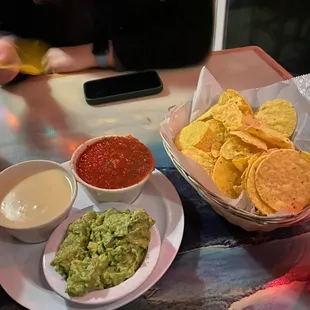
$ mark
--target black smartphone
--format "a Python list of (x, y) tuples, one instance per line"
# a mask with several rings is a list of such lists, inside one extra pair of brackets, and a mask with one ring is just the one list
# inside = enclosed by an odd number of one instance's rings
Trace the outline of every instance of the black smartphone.
[(86, 101), (89, 105), (96, 105), (140, 97), (157, 94), (163, 90), (163, 85), (161, 79), (156, 71), (145, 71), (141, 72), (127, 74), (111, 77), (84, 82), (84, 93)]

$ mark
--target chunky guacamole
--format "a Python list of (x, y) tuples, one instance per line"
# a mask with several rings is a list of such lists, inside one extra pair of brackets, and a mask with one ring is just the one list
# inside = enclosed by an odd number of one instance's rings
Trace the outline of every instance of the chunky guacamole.
[(50, 265), (67, 280), (67, 293), (72, 296), (82, 296), (92, 291), (113, 287), (121, 283), (132, 276), (143, 262), (150, 240), (150, 229), (155, 221), (142, 209), (137, 209), (132, 212), (128, 210), (122, 211), (118, 211), (114, 209), (109, 209), (102, 213), (97, 213), (93, 211), (87, 213), (82, 217), (69, 225), (66, 236), (54, 258)]

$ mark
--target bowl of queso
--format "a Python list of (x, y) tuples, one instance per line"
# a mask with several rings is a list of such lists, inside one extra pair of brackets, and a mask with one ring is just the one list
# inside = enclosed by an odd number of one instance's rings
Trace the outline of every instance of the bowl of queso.
[(144, 185), (150, 177), (154, 169), (154, 159), (152, 154), (148, 147), (135, 138), (130, 135), (128, 136), (110, 136), (98, 137), (87, 141), (78, 147), (72, 156), (70, 166), (75, 177), (78, 182), (83, 185), (97, 202), (115, 202), (132, 203), (140, 193)]
[(77, 185), (73, 174), (59, 164), (51, 161), (39, 160), (33, 160), (20, 163), (12, 166), (4, 170), (0, 173), (0, 226), (6, 229), (9, 234), (22, 241), (28, 243), (37, 243), (46, 241), (50, 236), (53, 231), (68, 215), (71, 209), (77, 194)]

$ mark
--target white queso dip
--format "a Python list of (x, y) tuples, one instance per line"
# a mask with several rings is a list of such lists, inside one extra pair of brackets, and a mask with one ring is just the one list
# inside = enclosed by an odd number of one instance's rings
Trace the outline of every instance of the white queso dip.
[(72, 191), (71, 184), (65, 173), (60, 169), (53, 168), (51, 169), (39, 171), (19, 180), (10, 188), (2, 199), (0, 210), (0, 225), (12, 228), (24, 228), (36, 226), (46, 223), (58, 215), (67, 207), (71, 200), (72, 196)]

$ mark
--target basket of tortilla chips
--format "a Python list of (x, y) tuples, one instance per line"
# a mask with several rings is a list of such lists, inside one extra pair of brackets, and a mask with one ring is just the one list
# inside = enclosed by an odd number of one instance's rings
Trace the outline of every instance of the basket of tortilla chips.
[(297, 112), (291, 102), (282, 98), (272, 98), (255, 108), (240, 94), (234, 90), (228, 89), (222, 92), (214, 104), (195, 119), (190, 121), (184, 126), (178, 126), (178, 122), (182, 123), (182, 119), (191, 107), (191, 102), (174, 109), (160, 126), (160, 131), (165, 149), (175, 166), (183, 176), (211, 206), (217, 213), (223, 216), (230, 222), (250, 231), (255, 230), (269, 231), (281, 227), (289, 226), (307, 220), (310, 215), (310, 154), (305, 150), (298, 149), (292, 139), (296, 129), (298, 117)]

